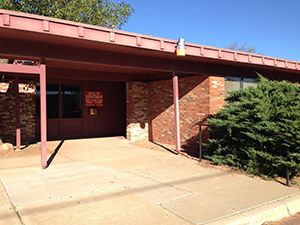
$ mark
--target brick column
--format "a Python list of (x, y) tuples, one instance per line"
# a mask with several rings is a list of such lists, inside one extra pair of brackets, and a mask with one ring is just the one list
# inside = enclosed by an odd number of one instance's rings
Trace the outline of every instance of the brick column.
[(131, 141), (148, 140), (148, 120), (149, 100), (148, 87), (147, 83), (143, 82), (127, 82), (126, 87), (126, 105), (127, 116), (126, 121), (127, 125), (126, 130), (127, 128), (127, 139)]
[(225, 99), (225, 78), (223, 77), (210, 76), (209, 79), (209, 112), (210, 114), (214, 114), (216, 113), (224, 106), (225, 102), (224, 97)]

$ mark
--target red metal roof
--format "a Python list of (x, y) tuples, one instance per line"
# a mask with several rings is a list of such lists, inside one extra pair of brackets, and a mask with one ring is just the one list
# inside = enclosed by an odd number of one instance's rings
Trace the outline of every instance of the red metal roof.
[[(0, 9), (0, 29), (10, 29), (45, 34), (50, 35), (97, 42), (106, 43), (122, 46), (151, 50), (164, 53), (175, 53), (176, 45), (177, 41), (168, 39), (161, 38), (118, 30), (111, 29), (85, 24), (64, 20), (36, 15)], [(262, 55), (243, 52), (226, 49), (212, 47), (189, 43), (186, 43), (186, 55), (188, 56), (197, 57), (209, 60), (210, 59), (226, 62), (232, 62), (256, 65), (275, 67), (288, 70), (300, 71), (300, 62), (293, 61), (266, 56)]]

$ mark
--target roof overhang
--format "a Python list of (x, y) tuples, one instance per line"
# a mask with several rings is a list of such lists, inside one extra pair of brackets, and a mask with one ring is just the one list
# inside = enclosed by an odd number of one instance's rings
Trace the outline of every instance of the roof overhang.
[(0, 37), (26, 40), (70, 46), (79, 46), (85, 48), (99, 50), (105, 50), (115, 52), (124, 52), (139, 55), (146, 55), (161, 58), (168, 58), (176, 60), (192, 61), (196, 61), (212, 63), (251, 66), (267, 69), (275, 69), (287, 72), (300, 73), (300, 63), (295, 61), (291, 61), (262, 55), (205, 46), (188, 43), (186, 45), (186, 57), (178, 58), (175, 53), (177, 41), (172, 40), (111, 29), (47, 17), (35, 15), (0, 9)]

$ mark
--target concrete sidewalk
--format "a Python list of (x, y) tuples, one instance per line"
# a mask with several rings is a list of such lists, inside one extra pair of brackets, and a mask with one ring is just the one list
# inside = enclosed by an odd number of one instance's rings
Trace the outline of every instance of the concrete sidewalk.
[[(171, 224), (259, 224), (263, 221), (278, 219), (293, 213), (300, 209), (300, 201), (299, 188), (288, 188), (278, 183), (251, 177), (224, 169), (199, 163), (183, 156), (177, 156), (163, 150), (151, 144), (140, 146), (132, 144), (121, 138), (92, 139), (64, 141), (48, 169), (42, 171), (39, 165), (40, 159), (37, 145), (21, 152), (10, 152), (0, 158), (0, 224), (42, 225), (47, 224), (80, 224), (84, 225), (103, 224)], [(50, 156), (60, 142), (50, 142), (48, 146)]]

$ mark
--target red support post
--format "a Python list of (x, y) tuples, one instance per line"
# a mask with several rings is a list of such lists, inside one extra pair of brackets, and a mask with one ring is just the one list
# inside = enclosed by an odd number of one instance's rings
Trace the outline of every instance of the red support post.
[(47, 140), (47, 120), (46, 101), (46, 65), (42, 64), (40, 66), (40, 121), (41, 145), (41, 165), (44, 170), (47, 166), (47, 148), (46, 144)]
[(20, 118), (20, 104), (19, 87), (19, 79), (17, 75), (15, 78), (14, 86), (15, 85), (14, 89), (15, 91), (15, 108), (16, 126), (16, 149), (20, 149), (21, 147), (21, 135)]
[(180, 123), (179, 106), (179, 92), (178, 81), (178, 77), (174, 72), (173, 75), (173, 92), (174, 110), (174, 115), (175, 121), (174, 119), (175, 125), (175, 138), (176, 150), (179, 155), (180, 152), (181, 145), (180, 142)]

